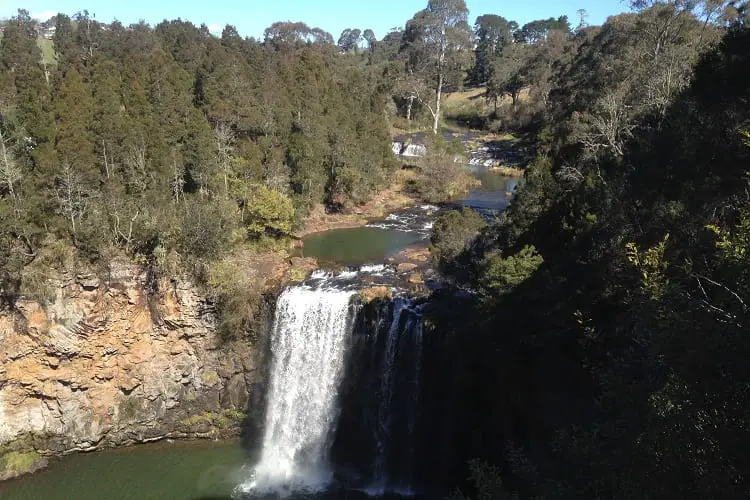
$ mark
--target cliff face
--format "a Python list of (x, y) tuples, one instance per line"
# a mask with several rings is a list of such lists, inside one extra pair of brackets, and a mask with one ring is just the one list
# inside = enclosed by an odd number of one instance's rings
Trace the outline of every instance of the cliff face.
[(105, 278), (87, 274), (59, 276), (54, 285), (56, 296), (53, 302), (43, 304), (26, 298), (18, 301), (14, 312), (0, 313), (0, 480), (36, 468), (44, 456), (155, 440), (167, 437), (211, 437), (237, 428), (250, 399), (258, 397), (259, 367), (258, 352), (248, 342), (223, 343), (215, 330), (214, 312), (188, 281), (178, 279), (159, 282), (156, 292), (147, 293), (147, 275), (140, 267), (124, 260), (112, 263)]

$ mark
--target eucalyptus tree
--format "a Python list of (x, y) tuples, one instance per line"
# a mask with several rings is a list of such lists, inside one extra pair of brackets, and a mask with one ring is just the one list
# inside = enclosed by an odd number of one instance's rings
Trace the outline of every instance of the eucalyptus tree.
[(477, 18), (474, 27), (474, 34), (476, 38), (476, 62), (473, 76), (475, 83), (480, 84), (486, 82), (490, 78), (492, 61), (496, 54), (504, 47), (513, 42), (513, 34), (518, 28), (516, 21), (509, 21), (501, 16), (490, 14), (485, 14)]
[(415, 15), (407, 24), (403, 39), (402, 50), (407, 56), (408, 71), (416, 75), (434, 90), (434, 102), (419, 91), (416, 97), (429, 111), (433, 118), (433, 133), (437, 133), (440, 119), (442, 94), (447, 82), (458, 83), (462, 80), (464, 70), (468, 65), (472, 44), (471, 30), (467, 21), (469, 11), (464, 0), (429, 0), (427, 7)]
[(372, 53), (374, 52), (377, 41), (376, 37), (372, 29), (367, 29), (363, 32), (362, 37), (368, 42), (368, 50)]
[(361, 30), (357, 29), (350, 29), (348, 28), (343, 30), (338, 40), (337, 46), (343, 51), (348, 52), (352, 50), (356, 50), (358, 45), (362, 39), (362, 34)]

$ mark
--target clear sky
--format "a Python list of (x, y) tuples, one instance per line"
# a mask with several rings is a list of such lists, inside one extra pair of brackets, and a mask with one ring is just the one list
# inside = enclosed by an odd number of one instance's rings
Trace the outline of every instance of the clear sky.
[[(214, 1), (172, 0), (0, 0), (0, 18), (12, 16), (20, 6), (29, 10), (33, 16), (46, 19), (59, 11), (71, 15), (84, 9), (95, 15), (97, 20), (108, 23), (116, 18), (126, 25), (143, 19), (153, 25), (165, 19), (183, 18), (197, 24), (205, 23), (214, 31), (220, 31), (225, 24), (234, 24), (242, 35), (259, 38), (266, 27), (276, 21), (302, 21), (311, 26), (316, 26), (332, 33), (336, 39), (344, 28), (372, 28), (379, 39), (393, 27), (402, 27), (413, 14), (426, 6), (427, 0), (222, 0)], [(577, 9), (587, 9), (589, 24), (601, 24), (610, 15), (628, 10), (622, 0), (467, 0), (472, 25), (478, 15), (490, 13), (501, 15), (522, 25), (531, 20), (568, 15), (573, 25), (577, 24)]]

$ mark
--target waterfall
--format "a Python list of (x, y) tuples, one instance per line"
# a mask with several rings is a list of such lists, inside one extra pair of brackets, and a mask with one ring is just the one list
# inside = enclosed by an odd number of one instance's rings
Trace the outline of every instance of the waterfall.
[(406, 307), (407, 303), (401, 299), (396, 299), (392, 321), (387, 334), (381, 372), (380, 402), (377, 417), (378, 426), (375, 431), (377, 450), (374, 466), (375, 485), (381, 486), (386, 482), (387, 448), (389, 441), (392, 415), (391, 408), (393, 398), (396, 355), (401, 317), (402, 313)]
[(285, 290), (279, 297), (271, 337), (271, 350), (272, 356), (266, 420), (260, 460), (256, 466), (251, 480), (240, 486), (242, 492), (280, 493), (294, 491), (320, 492), (331, 482), (332, 474), (327, 461), (338, 414), (338, 390), (344, 370), (346, 350), (351, 328), (350, 305), (352, 297), (356, 292), (331, 289), (313, 289), (304, 285)]
[(389, 492), (408, 493), (411, 489), (415, 465), (417, 426), (417, 417), (419, 410), (419, 396), (421, 387), (422, 341), (422, 324), (421, 311), (407, 299), (397, 298), (394, 302), (391, 323), (387, 331), (379, 370), (380, 386), (378, 395), (377, 426), (375, 430), (376, 455), (373, 466), (373, 474), (374, 482), (367, 490), (370, 494), (379, 495)]

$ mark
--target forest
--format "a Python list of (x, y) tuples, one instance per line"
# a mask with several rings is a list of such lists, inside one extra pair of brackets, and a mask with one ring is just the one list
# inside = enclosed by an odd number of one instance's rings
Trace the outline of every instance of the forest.
[(22, 270), (44, 259), (47, 267), (69, 248), (89, 261), (106, 260), (114, 252), (123, 252), (147, 263), (177, 255), (178, 261), (206, 262), (217, 258), (239, 243), (286, 236), (314, 203), (340, 205), (362, 202), (383, 186), (394, 165), (385, 117), (386, 89), (376, 73), (340, 57), (327, 36), (314, 41), (308, 27), (277, 25), (268, 29), (266, 43), (243, 38), (229, 25), (219, 38), (185, 21), (165, 21), (157, 26), (98, 23), (82, 12), (72, 18), (61, 14), (54, 19), (54, 61), (42, 61), (35, 23), (23, 9), (7, 26), (0, 47), (0, 129), (2, 149), (1, 186), (2, 295), (8, 300), (23, 290), (33, 293), (36, 279), (21, 280)]
[[(452, 213), (437, 224), (433, 239), (438, 265), (462, 288), (475, 294), (474, 310), (452, 328), (468, 360), (464, 368), (468, 386), (481, 387), (482, 395), (469, 400), (483, 438), (472, 445), (472, 478), (478, 498), (739, 498), (750, 494), (748, 359), (750, 352), (750, 205), (748, 178), (750, 167), (750, 39), (747, 5), (723, 2), (655, 2), (632, 2), (633, 12), (610, 17), (602, 27), (581, 26), (572, 33), (548, 32), (530, 45), (513, 44), (491, 60), (489, 77), (481, 73), (483, 43), (478, 46), (476, 74), (512, 94), (518, 80), (531, 85), (530, 98), (514, 103), (494, 117), (535, 136), (536, 155), (510, 208), (489, 226), (477, 225), (472, 213)], [(525, 63), (508, 79), (504, 58), (527, 50), (535, 63)]]
[[(157, 267), (174, 261), (198, 271), (239, 245), (270, 245), (289, 236), (316, 204), (337, 212), (364, 203), (387, 186), (399, 166), (391, 151), (391, 133), (459, 126), (524, 137), (534, 154), (509, 209), (490, 222), (469, 211), (449, 211), (437, 221), (431, 242), (433, 263), (470, 304), (437, 328), (453, 337), (466, 414), (474, 427), (464, 452), (471, 474), (452, 498), (743, 498), (750, 495), (750, 27), (750, 5), (742, 0), (631, 0), (629, 12), (609, 17), (602, 26), (588, 26), (584, 10), (574, 22), (563, 16), (521, 24), (494, 14), (480, 15), (471, 27), (464, 0), (432, 0), (403, 27), (378, 38), (370, 29), (349, 28), (338, 37), (301, 23), (275, 23), (261, 40), (243, 37), (230, 25), (218, 36), (179, 19), (152, 26), (98, 23), (86, 13), (55, 17), (54, 62), (42, 58), (35, 23), (23, 9), (7, 24), (0, 46), (0, 295), (7, 306), (22, 294), (43, 294), (45, 271), (71, 252), (91, 262), (106, 261), (117, 252)], [(481, 105), (459, 116), (445, 108), (445, 94), (481, 87)], [(452, 162), (435, 160), (440, 180), (453, 176)]]

